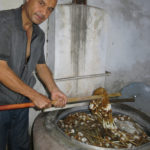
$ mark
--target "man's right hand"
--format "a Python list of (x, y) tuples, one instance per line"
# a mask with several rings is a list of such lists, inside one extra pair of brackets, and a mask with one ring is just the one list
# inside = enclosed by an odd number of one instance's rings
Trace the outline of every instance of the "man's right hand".
[(7, 63), (7, 61), (0, 60), (0, 72), (1, 70), (0, 77), (0, 83), (1, 83), (11, 90), (22, 95), (24, 95), (24, 96), (29, 98), (38, 108), (42, 109), (46, 108), (51, 107), (51, 103), (50, 99), (49, 99), (45, 96), (39, 93), (35, 90), (33, 89), (22, 81), (14, 72), (9, 66)]
[(43, 109), (51, 107), (51, 103), (50, 99), (49, 99), (45, 96), (39, 93), (38, 92), (37, 96), (34, 96), (34, 98), (30, 98), (31, 100), (35, 105), (37, 107), (40, 109)]

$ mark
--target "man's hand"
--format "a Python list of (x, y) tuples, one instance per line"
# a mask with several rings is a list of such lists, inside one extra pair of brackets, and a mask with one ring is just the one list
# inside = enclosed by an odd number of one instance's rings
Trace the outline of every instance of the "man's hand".
[(51, 103), (50, 99), (49, 99), (45, 96), (39, 93), (37, 94), (39, 95), (32, 97), (34, 98), (29, 98), (32, 100), (36, 107), (40, 108), (38, 109), (43, 109), (51, 107)]
[(52, 72), (50, 70), (46, 64), (39, 64), (36, 66), (36, 70), (38, 75), (43, 83), (44, 83), (48, 90), (51, 94), (51, 98), (52, 100), (56, 100), (57, 101), (55, 105), (53, 106), (58, 107), (64, 107), (66, 105), (67, 99), (66, 95), (60, 91), (55, 82), (53, 78)]
[(52, 100), (56, 100), (57, 102), (53, 105), (56, 107), (64, 107), (66, 105), (67, 101), (67, 96), (58, 89), (56, 89), (51, 92), (51, 96)]

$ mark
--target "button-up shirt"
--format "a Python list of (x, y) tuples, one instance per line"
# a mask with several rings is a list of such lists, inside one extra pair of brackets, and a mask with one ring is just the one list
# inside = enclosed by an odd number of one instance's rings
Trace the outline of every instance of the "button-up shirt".
[[(21, 80), (28, 85), (32, 87), (35, 83), (35, 79), (33, 75), (33, 71), (34, 71), (37, 64), (41, 64), (45, 63), (44, 52), (44, 47), (45, 37), (44, 33), (40, 28), (38, 25), (33, 24), (33, 30), (31, 44), (30, 56), (27, 62), (26, 61), (27, 38), (26, 32), (23, 28), (22, 21), (22, 9), (20, 6), (20, 8), (9, 10), (0, 11), (0, 60), (4, 60), (7, 61), (8, 65)], [(12, 91), (5, 86), (1, 83), (0, 84), (0, 105), (8, 104), (12, 104), (19, 103), (23, 102), (24, 97), (21, 95)]]

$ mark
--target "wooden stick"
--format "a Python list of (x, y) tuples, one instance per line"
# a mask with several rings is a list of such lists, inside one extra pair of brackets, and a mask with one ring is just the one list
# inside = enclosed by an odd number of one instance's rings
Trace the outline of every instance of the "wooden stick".
[[(100, 99), (103, 97), (100, 95), (93, 95), (93, 96), (79, 97), (69, 98), (67, 102), (67, 103), (78, 102), (82, 101), (93, 100)], [(54, 104), (58, 101), (54, 100), (52, 101), (52, 105), (56, 105)]]
[[(43, 112), (48, 112), (53, 111), (66, 109), (75, 107), (84, 106), (88, 106), (89, 104), (90, 103), (83, 102), (81, 103), (76, 103), (70, 104), (66, 104), (66, 106), (62, 108), (58, 108), (54, 107), (44, 109)], [(134, 102), (135, 100), (134, 96), (133, 98), (119, 99), (111, 99), (109, 100), (111, 104), (112, 103), (127, 102)]]
[[(0, 110), (6, 110), (17, 109), (22, 108), (35, 107), (34, 103), (24, 103), (20, 104), (14, 104), (4, 105), (0, 105)], [(73, 102), (77, 102), (89, 100), (93, 100), (102, 98), (102, 96), (100, 95), (94, 95), (92, 96), (83, 97), (79, 97), (69, 98), (67, 102), (68, 103)], [(55, 105), (56, 101), (57, 100), (52, 100), (51, 103), (53, 105)]]
[(108, 96), (109, 98), (114, 97), (120, 97), (121, 95), (121, 93), (111, 93), (113, 94), (108, 94)]
[(0, 105), (0, 111), (3, 110), (7, 110), (18, 109), (31, 107), (35, 107), (34, 103), (22, 103), (20, 104), (14, 104), (4, 105)]
[[(6, 110), (17, 109), (21, 108), (20, 109), (22, 108), (35, 107), (34, 103), (24, 103), (20, 104), (14, 104), (4, 105), (0, 105), (0, 110)], [(92, 95), (94, 96), (79, 97), (69, 98), (67, 102), (68, 103), (74, 102), (78, 102), (90, 100), (94, 100), (102, 98), (102, 96), (100, 95)], [(122, 95), (119, 93), (115, 93), (117, 94), (113, 94), (107, 95), (110, 97), (114, 97)], [(52, 103), (53, 106), (56, 102), (56, 100), (53, 100), (51, 101)]]

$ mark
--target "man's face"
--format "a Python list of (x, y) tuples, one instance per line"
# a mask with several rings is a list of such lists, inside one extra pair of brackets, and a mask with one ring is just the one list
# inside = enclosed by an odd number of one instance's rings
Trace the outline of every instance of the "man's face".
[(40, 24), (47, 19), (52, 12), (55, 7), (57, 3), (57, 0), (27, 0), (26, 3), (26, 12), (28, 19), (32, 22), (36, 24)]

